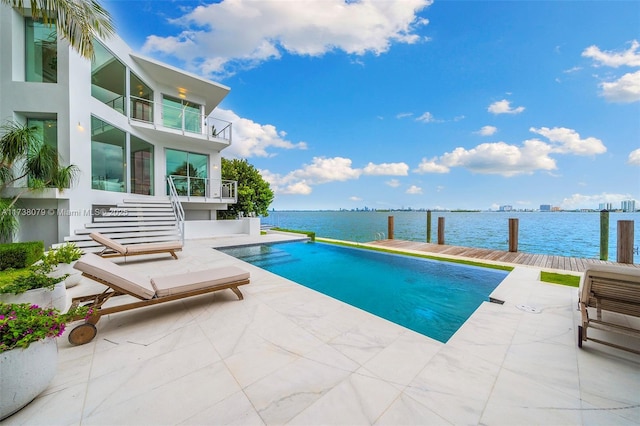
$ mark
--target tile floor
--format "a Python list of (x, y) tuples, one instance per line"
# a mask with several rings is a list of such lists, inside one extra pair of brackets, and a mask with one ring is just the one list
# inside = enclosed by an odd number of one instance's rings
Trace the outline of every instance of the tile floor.
[[(505, 304), (484, 303), (446, 345), (211, 249), (215, 246), (248, 243), (248, 236), (187, 241), (178, 261), (163, 255), (128, 259), (126, 267), (149, 276), (238, 264), (250, 272), (252, 283), (240, 288), (246, 297), (240, 302), (230, 290), (105, 317), (98, 324), (98, 336), (86, 345), (71, 347), (65, 336), (59, 339), (59, 369), (50, 387), (25, 408), (1, 423), (9, 425), (224, 425), (370, 425), (503, 425), (533, 424), (640, 425), (640, 356), (589, 342), (581, 350), (576, 346), (577, 289), (538, 282), (539, 269), (518, 266), (493, 294)], [(104, 288), (85, 279), (79, 286), (68, 290), (71, 297)], [(286, 239), (282, 234), (259, 238)], [(529, 313), (525, 307), (534, 307), (539, 313)]]

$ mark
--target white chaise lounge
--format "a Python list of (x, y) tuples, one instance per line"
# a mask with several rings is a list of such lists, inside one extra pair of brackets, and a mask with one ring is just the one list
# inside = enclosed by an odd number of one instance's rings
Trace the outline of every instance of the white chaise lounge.
[[(84, 323), (77, 326), (69, 333), (69, 342), (76, 345), (87, 343), (93, 339), (97, 333), (96, 325), (101, 316), (130, 310), (227, 289), (232, 290), (241, 301), (244, 297), (237, 286), (250, 284), (250, 274), (240, 268), (233, 266), (229, 266), (148, 279), (97, 255), (89, 253), (77, 261), (74, 267), (82, 272), (84, 276), (103, 284), (108, 287), (102, 293), (72, 298), (72, 307), (87, 306), (91, 308), (91, 314), (84, 319)], [(123, 304), (104, 306), (106, 302), (123, 295), (134, 296), (137, 300)]]

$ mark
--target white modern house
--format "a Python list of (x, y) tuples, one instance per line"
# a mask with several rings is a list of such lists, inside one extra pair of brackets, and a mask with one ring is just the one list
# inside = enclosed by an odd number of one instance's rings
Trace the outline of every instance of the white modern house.
[[(161, 241), (165, 234), (175, 238), (176, 229), (188, 238), (225, 234), (259, 232), (259, 225), (249, 220), (216, 221), (216, 212), (237, 201), (237, 182), (221, 180), (221, 151), (230, 146), (232, 139), (232, 124), (215, 118), (215, 109), (231, 90), (227, 87), (135, 53), (117, 36), (106, 40), (96, 40), (94, 61), (85, 60), (57, 35), (55, 27), (30, 18), (28, 8), (24, 12), (0, 5), (0, 118), (2, 122), (12, 121), (39, 127), (42, 142), (56, 147), (64, 164), (75, 164), (80, 170), (80, 177), (73, 188), (62, 191), (53, 188), (37, 193), (27, 193), (21, 197), (18, 214), (21, 225), (18, 241), (45, 240), (45, 246), (66, 240), (82, 239), (89, 228), (101, 222), (115, 233), (132, 238), (135, 234), (110, 221), (159, 219), (146, 224), (147, 239)], [(174, 228), (168, 223), (160, 223), (172, 215)], [(176, 214), (180, 220), (184, 211), (184, 226), (175, 220)], [(139, 231), (141, 227), (130, 224), (130, 231)], [(115, 213), (103, 213), (116, 206)]]

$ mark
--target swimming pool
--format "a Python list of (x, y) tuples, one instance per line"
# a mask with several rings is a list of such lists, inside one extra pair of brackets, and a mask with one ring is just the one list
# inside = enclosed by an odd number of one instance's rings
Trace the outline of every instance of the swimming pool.
[(379, 252), (315, 242), (292, 242), (286, 243), (219, 249), (221, 251), (264, 269), (440, 341), (446, 342), (489, 295), (506, 276), (509, 272), (504, 271)]

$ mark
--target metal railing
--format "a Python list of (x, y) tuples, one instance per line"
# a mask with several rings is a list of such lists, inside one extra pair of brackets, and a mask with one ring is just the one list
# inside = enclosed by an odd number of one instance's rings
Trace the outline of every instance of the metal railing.
[(191, 198), (202, 199), (209, 199), (221, 202), (226, 202), (237, 203), (237, 181), (208, 178), (191, 177), (179, 175), (169, 175), (168, 179), (175, 188), (177, 196), (186, 197), (189, 201)]
[(182, 242), (184, 243), (184, 224), (185, 216), (183, 208), (179, 199), (177, 191), (173, 181), (170, 177), (167, 178), (167, 182), (169, 190), (169, 198), (175, 215), (177, 219)]
[[(130, 102), (129, 119), (152, 124), (156, 127), (163, 127), (182, 131), (184, 135), (190, 133), (205, 136), (209, 140), (223, 140), (231, 142), (232, 136), (232, 123), (224, 120), (198, 113), (185, 107), (176, 107), (133, 96), (129, 96)], [(154, 122), (154, 108), (159, 108), (161, 112), (161, 118), (159, 123)]]

